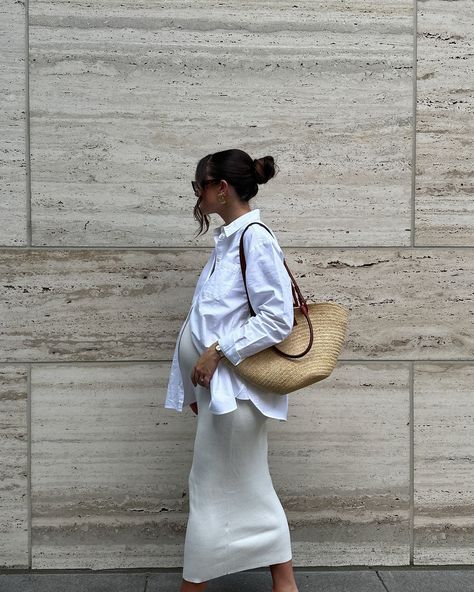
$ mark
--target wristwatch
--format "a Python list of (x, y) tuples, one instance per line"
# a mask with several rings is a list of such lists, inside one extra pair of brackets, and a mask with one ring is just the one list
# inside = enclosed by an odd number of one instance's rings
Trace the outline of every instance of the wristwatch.
[(222, 350), (218, 342), (215, 347), (215, 349), (219, 354), (220, 358), (224, 357), (225, 355)]

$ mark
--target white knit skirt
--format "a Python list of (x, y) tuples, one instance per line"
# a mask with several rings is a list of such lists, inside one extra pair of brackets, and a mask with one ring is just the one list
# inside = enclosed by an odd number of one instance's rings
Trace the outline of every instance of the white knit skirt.
[[(285, 512), (274, 489), (268, 465), (267, 416), (263, 415), (251, 401), (236, 399), (237, 410), (220, 415), (213, 414), (209, 411), (210, 389), (197, 385), (195, 391), (198, 407), (197, 424), (192, 465), (189, 475), (189, 514), (184, 545), (183, 578), (188, 581), (198, 583), (232, 573), (289, 561), (292, 557), (290, 533)], [(200, 354), (192, 342), (188, 324), (183, 331), (180, 344), (180, 364), (183, 372), (191, 372)]]

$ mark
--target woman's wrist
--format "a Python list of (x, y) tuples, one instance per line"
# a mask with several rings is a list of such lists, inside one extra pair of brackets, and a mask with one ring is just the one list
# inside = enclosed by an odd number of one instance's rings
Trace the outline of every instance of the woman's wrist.
[(224, 353), (217, 350), (215, 348), (218, 343), (218, 341), (216, 341), (210, 346), (212, 350), (215, 355), (216, 359), (219, 360), (223, 358), (224, 357)]

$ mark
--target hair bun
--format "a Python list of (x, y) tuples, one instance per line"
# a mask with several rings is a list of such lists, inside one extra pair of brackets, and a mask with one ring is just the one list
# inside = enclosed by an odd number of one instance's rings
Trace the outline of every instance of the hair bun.
[(273, 156), (265, 156), (265, 157), (253, 160), (255, 171), (256, 182), (259, 184), (263, 184), (268, 182), (268, 180), (275, 176), (278, 168), (275, 164)]

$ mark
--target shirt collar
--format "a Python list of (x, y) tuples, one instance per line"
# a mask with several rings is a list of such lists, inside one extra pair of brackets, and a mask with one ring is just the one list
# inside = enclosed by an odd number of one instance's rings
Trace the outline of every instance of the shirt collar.
[(227, 225), (221, 225), (214, 230), (214, 238), (217, 239), (223, 230), (223, 232), (227, 237), (231, 235), (244, 226), (251, 222), (251, 221), (260, 220), (260, 209), (256, 208), (240, 216)]

